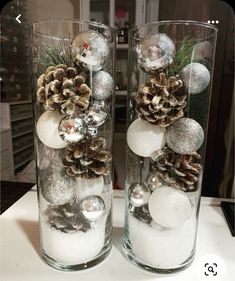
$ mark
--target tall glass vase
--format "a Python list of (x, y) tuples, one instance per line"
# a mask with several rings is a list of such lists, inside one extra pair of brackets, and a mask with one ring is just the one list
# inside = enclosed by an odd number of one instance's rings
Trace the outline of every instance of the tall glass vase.
[(141, 267), (153, 272), (166, 273), (182, 270), (192, 263), (195, 253), (198, 217), (205, 152), (208, 118), (213, 71), (217, 29), (213, 26), (205, 23), (185, 21), (163, 21), (140, 26), (131, 30), (129, 36), (129, 79), (127, 120), (126, 195), (126, 211), (123, 242), (123, 246), (128, 259)]
[(33, 67), (33, 89), (35, 124), (35, 140), (37, 171), (37, 183), (39, 210), (40, 242), (42, 258), (50, 265), (58, 269), (67, 270), (77, 270), (90, 267), (102, 261), (109, 253), (111, 249), (112, 225), (112, 205), (113, 171), (112, 156), (113, 134), (114, 92), (114, 66), (115, 38), (113, 30), (102, 24), (88, 22), (52, 20), (33, 24), (31, 31)]

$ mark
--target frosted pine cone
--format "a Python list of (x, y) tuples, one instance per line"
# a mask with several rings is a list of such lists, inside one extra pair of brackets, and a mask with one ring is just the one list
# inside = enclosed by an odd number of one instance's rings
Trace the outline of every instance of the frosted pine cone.
[(37, 98), (39, 102), (43, 104), (44, 108), (47, 110), (59, 110), (63, 114), (74, 114), (76, 115), (88, 108), (91, 94), (91, 90), (85, 82), (85, 78), (81, 75), (78, 74), (77, 69), (73, 67), (69, 67), (61, 63), (60, 65), (48, 67), (45, 73), (40, 76), (37, 81)]
[(136, 109), (138, 113), (140, 118), (149, 122), (152, 124), (159, 125), (165, 127), (171, 124), (179, 118), (184, 115), (184, 109), (187, 103), (186, 100), (186, 94), (182, 94), (179, 90), (183, 87), (183, 82), (175, 76), (171, 77), (167, 80), (165, 73), (161, 72), (158, 77), (151, 77), (149, 82), (141, 87), (140, 92), (136, 96), (136, 101), (137, 105)]
[(108, 175), (110, 172), (110, 168), (109, 163), (111, 160), (111, 156), (109, 151), (105, 149), (106, 142), (104, 138), (100, 137), (88, 140), (84, 140), (76, 144), (68, 145), (65, 158), (63, 162), (66, 172), (69, 176), (73, 176), (77, 178), (86, 179), (96, 178), (102, 175)]
[(172, 185), (178, 189), (185, 191), (195, 191), (197, 188), (197, 184), (200, 173), (202, 168), (200, 162), (201, 158), (199, 154), (195, 152), (190, 155), (184, 155), (178, 154), (173, 151), (168, 147), (164, 147), (162, 151), (156, 159), (154, 163), (154, 166), (156, 169), (157, 174), (160, 180), (167, 184)]
[(131, 208), (130, 212), (134, 217), (143, 222), (146, 223), (150, 224), (152, 222), (152, 218), (149, 212), (148, 205), (149, 204), (146, 204), (140, 207), (132, 207), (132, 210)]
[(57, 206), (51, 205), (50, 204), (44, 213), (48, 218), (48, 222), (51, 226), (51, 227), (61, 231), (65, 233), (70, 233), (80, 231), (85, 232), (91, 228), (91, 226), (89, 222), (83, 215), (80, 207), (75, 198), (74, 200), (69, 203), (62, 205)]

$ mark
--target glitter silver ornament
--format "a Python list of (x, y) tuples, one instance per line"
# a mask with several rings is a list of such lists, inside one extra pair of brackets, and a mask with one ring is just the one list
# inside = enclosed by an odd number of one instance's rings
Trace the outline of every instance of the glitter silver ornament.
[(82, 118), (78, 117), (70, 116), (65, 116), (61, 121), (58, 128), (60, 136), (62, 139), (64, 141), (68, 143), (74, 143), (78, 142), (84, 138), (87, 132), (87, 128), (85, 123)]
[(149, 176), (146, 181), (146, 185), (151, 192), (152, 192), (157, 188), (163, 185), (163, 184), (159, 179), (157, 175), (158, 174), (153, 174)]
[(105, 205), (104, 200), (99, 196), (93, 195), (85, 198), (81, 201), (81, 205), (82, 213), (86, 219), (87, 219), (90, 221), (96, 221), (102, 217), (105, 213)]
[(77, 35), (72, 42), (72, 54), (75, 58), (75, 63), (80, 63), (92, 71), (97, 71), (101, 69), (108, 54), (109, 53), (108, 44), (106, 40), (102, 35), (95, 31), (88, 31), (82, 32)]
[(191, 154), (196, 151), (200, 148), (204, 140), (204, 133), (202, 128), (200, 124), (194, 120), (190, 118), (180, 118), (174, 123), (168, 127), (167, 126), (166, 135), (166, 142), (169, 147), (175, 152), (181, 154)]
[(108, 98), (112, 95), (114, 87), (114, 82), (112, 76), (108, 73), (104, 71), (99, 71), (94, 75), (92, 83), (92, 95), (95, 99), (100, 100), (104, 100)]
[(133, 207), (140, 207), (147, 203), (150, 196), (150, 192), (148, 188), (143, 184), (142, 184), (136, 183), (138, 184), (132, 184), (129, 188), (128, 195), (129, 193), (129, 201)]
[(180, 76), (189, 94), (196, 94), (200, 93), (204, 90), (206, 89), (210, 82), (210, 74), (207, 68), (203, 65), (199, 63), (191, 63), (187, 65), (182, 69)]
[(69, 202), (75, 195), (75, 188), (76, 182), (73, 178), (66, 175), (55, 174), (51, 174), (45, 181), (41, 182), (41, 191), (42, 195), (46, 201), (47, 200), (50, 203), (56, 205), (62, 205)]
[(172, 62), (175, 55), (175, 46), (173, 42), (166, 34), (162, 33), (158, 33), (156, 34), (150, 34), (144, 37), (140, 43), (136, 47), (139, 65), (145, 71), (149, 73), (154, 72), (159, 69), (167, 67)]

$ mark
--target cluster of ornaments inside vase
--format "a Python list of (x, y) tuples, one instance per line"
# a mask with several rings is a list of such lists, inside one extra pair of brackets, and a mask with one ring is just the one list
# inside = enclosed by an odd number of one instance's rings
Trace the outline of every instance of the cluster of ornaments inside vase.
[[(190, 96), (196, 96), (200, 98), (201, 93), (207, 88), (210, 82), (210, 72), (203, 63), (196, 61), (190, 61), (180, 69), (176, 65), (179, 59), (176, 60), (177, 52), (182, 52), (183, 46), (176, 46), (171, 38), (163, 33), (156, 33), (145, 36), (138, 44), (136, 48), (137, 57), (140, 70), (145, 73), (146, 81), (141, 85), (132, 101), (136, 114), (136, 119), (131, 122), (127, 131), (127, 143), (130, 151), (140, 159), (140, 163), (146, 160), (150, 163), (149, 167), (148, 176), (139, 176), (139, 182), (130, 182), (128, 189), (129, 211), (128, 221), (129, 243), (133, 254), (139, 262), (146, 264), (151, 267), (165, 269), (176, 268), (185, 262), (192, 255), (196, 230), (196, 213), (197, 207), (193, 199), (194, 194), (200, 191), (200, 182), (202, 170), (202, 165), (200, 151), (204, 141), (204, 132), (202, 126), (188, 114), (188, 105)], [(145, 174), (141, 171), (144, 166), (140, 167), (140, 175)], [(174, 69), (179, 70), (177, 74)]]
[[(37, 82), (37, 100), (42, 113), (37, 120), (36, 129), (39, 142), (50, 161), (38, 162), (38, 168), (41, 175), (40, 183), (41, 187), (41, 198), (42, 212), (40, 221), (43, 248), (47, 255), (59, 263), (71, 265), (83, 263), (93, 259), (98, 255), (104, 246), (107, 226), (107, 218), (110, 212), (110, 192), (112, 188), (111, 175), (111, 149), (104, 135), (104, 126), (111, 123), (111, 109), (114, 84), (112, 76), (104, 69), (104, 65), (109, 55), (109, 48), (107, 40), (98, 32), (92, 30), (79, 33), (72, 39), (67, 52), (67, 62), (50, 65), (39, 76)], [(42, 178), (42, 171), (46, 172)]]

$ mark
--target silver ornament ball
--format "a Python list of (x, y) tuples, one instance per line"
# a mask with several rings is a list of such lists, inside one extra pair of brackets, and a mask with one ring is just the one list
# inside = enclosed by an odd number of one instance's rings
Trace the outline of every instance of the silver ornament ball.
[(179, 154), (191, 154), (196, 151), (200, 148), (204, 140), (204, 132), (200, 124), (196, 121), (190, 118), (180, 118), (166, 129), (166, 142), (169, 147), (175, 152)]
[(51, 174), (46, 180), (41, 183), (41, 192), (44, 199), (50, 203), (56, 205), (62, 205), (68, 203), (75, 195), (75, 188), (76, 182), (73, 178), (66, 175), (55, 174)]
[(163, 184), (159, 179), (157, 175), (158, 174), (153, 174), (149, 176), (146, 181), (146, 185), (151, 192), (152, 192), (157, 188), (163, 185)]
[(101, 126), (106, 120), (108, 116), (108, 109), (106, 105), (102, 103), (96, 102), (95, 102), (91, 105), (90, 106), (86, 115), (84, 115), (84, 120), (89, 128), (95, 128)]
[(90, 221), (96, 221), (102, 217), (105, 213), (105, 205), (104, 201), (101, 196), (91, 195), (93, 196), (89, 196), (83, 199), (82, 198), (81, 205), (82, 213), (86, 219), (87, 219)]
[(99, 33), (95, 31), (87, 31), (79, 33), (74, 39), (72, 43), (72, 55), (74, 56), (75, 60), (82, 64), (90, 70), (93, 71), (97, 71), (101, 69), (103, 65), (105, 60), (109, 54), (109, 50), (107, 40)]
[(104, 100), (108, 98), (112, 95), (114, 87), (114, 82), (112, 76), (108, 73), (104, 71), (99, 71), (94, 75), (92, 83), (92, 95), (95, 99), (100, 100)]
[(132, 184), (129, 188), (128, 192), (129, 196), (129, 202), (130, 202), (132, 206), (136, 207), (140, 207), (145, 204), (147, 204), (149, 198), (151, 193), (150, 192), (148, 188), (143, 184), (142, 184), (136, 183), (138, 184)]
[(175, 46), (172, 40), (164, 33), (158, 33), (156, 34), (150, 34), (144, 37), (141, 41), (136, 47), (138, 59), (139, 64), (142, 69), (148, 73), (154, 72), (159, 69), (167, 67), (172, 62), (175, 55)]
[(207, 68), (203, 65), (199, 63), (191, 63), (187, 65), (182, 69), (180, 76), (189, 94), (196, 94), (200, 93), (206, 89), (210, 82), (210, 74)]
[(87, 132), (87, 128), (85, 123), (82, 118), (78, 117), (70, 116), (65, 116), (61, 121), (58, 128), (61, 139), (67, 143), (74, 143), (78, 142), (84, 138)]

